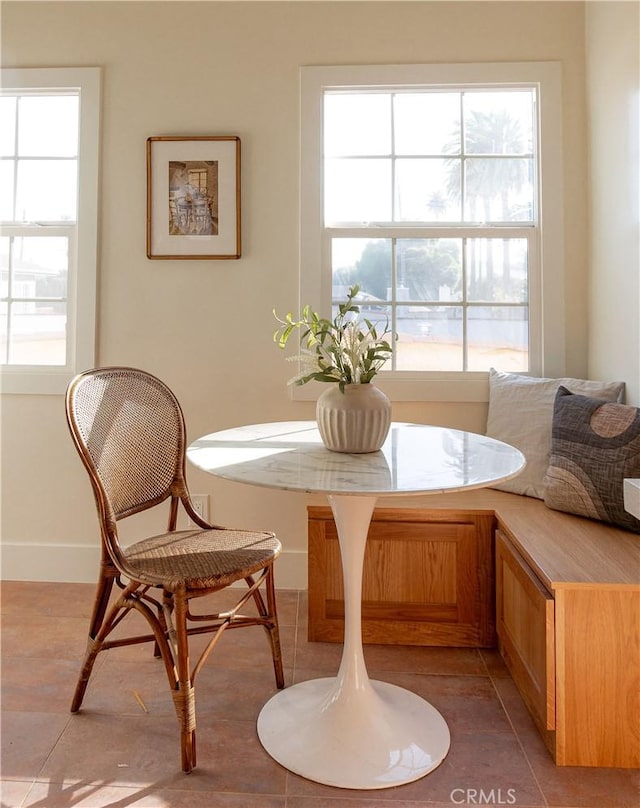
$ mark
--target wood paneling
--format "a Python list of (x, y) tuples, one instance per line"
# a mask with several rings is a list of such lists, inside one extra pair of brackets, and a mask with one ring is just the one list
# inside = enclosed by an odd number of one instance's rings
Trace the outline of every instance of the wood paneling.
[(566, 765), (625, 767), (640, 768), (640, 591), (613, 587), (598, 589), (582, 587), (571, 589), (561, 589), (556, 592), (557, 674), (557, 711), (556, 763)]
[[(364, 642), (426, 645), (491, 646), (495, 644), (493, 552), (492, 548), (493, 514), (457, 511), (394, 509), (376, 509), (369, 529), (363, 573), (362, 628)], [(342, 642), (344, 609), (342, 574), (338, 536), (330, 509), (325, 507), (309, 507), (309, 640)]]
[(543, 729), (555, 729), (554, 599), (552, 595), (545, 590), (515, 550), (498, 529), (496, 537), (496, 549), (497, 629), (501, 651), (511, 670), (514, 679), (527, 705)]

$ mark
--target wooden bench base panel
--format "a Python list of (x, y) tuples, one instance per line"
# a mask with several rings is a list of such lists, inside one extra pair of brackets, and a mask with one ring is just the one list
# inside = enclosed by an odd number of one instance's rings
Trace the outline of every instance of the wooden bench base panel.
[[(364, 643), (474, 647), (495, 646), (493, 537), (494, 521), (492, 514), (457, 511), (434, 511), (380, 508), (375, 511), (369, 531), (364, 566), (362, 608), (362, 630)], [(308, 507), (309, 519), (309, 604), (308, 637), (310, 641), (342, 642), (344, 634), (344, 607), (342, 573), (338, 537), (330, 507)]]

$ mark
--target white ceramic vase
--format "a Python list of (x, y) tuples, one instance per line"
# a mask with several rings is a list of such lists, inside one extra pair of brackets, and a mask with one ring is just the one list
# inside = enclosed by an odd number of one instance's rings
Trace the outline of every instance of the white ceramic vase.
[(350, 453), (362, 453), (375, 452), (381, 448), (387, 436), (391, 421), (391, 405), (388, 397), (371, 383), (365, 384), (346, 384), (342, 393), (338, 384), (333, 384), (318, 397), (316, 411), (316, 416), (319, 430), (324, 444), (331, 451)]

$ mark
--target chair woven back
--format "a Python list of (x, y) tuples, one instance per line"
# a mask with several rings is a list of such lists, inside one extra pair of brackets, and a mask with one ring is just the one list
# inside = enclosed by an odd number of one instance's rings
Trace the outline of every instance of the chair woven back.
[(78, 450), (90, 474), (97, 498), (104, 509), (104, 517), (116, 520), (153, 506), (165, 500), (184, 484), (185, 425), (180, 405), (169, 388), (157, 378), (143, 371), (131, 368), (111, 367), (88, 371), (74, 379), (67, 392), (66, 405), (67, 419)]

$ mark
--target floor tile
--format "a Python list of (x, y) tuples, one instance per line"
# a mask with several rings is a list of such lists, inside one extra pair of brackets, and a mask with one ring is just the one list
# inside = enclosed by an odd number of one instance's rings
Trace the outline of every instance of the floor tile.
[(95, 595), (95, 584), (12, 581), (1, 581), (0, 586), (0, 611), (3, 615), (81, 617), (89, 619)]
[(479, 650), (479, 654), (490, 676), (495, 677), (510, 678), (510, 673), (500, 653), (497, 649), (487, 649), (483, 648)]
[(4, 808), (21, 808), (26, 797), (32, 787), (33, 781), (20, 781), (0, 780), (0, 805)]
[(175, 788), (182, 790), (253, 793), (258, 794), (284, 794), (285, 771), (263, 752), (255, 731), (255, 722), (217, 720), (207, 716), (198, 719), (197, 740), (198, 766), (190, 775), (180, 772), (179, 730), (175, 716), (135, 716), (123, 715), (114, 722), (113, 717), (95, 713), (83, 712), (74, 716), (37, 778), (41, 782), (60, 783), (71, 782), (98, 783), (129, 788)]
[(158, 788), (154, 785), (140, 788), (130, 788), (98, 784), (70, 783), (36, 783), (21, 808), (104, 808), (189, 808), (286, 808), (286, 798), (282, 795), (256, 795), (241, 793), (229, 794), (208, 791), (198, 792), (183, 790)]
[[(114, 715), (140, 715), (146, 712), (152, 715), (175, 715), (167, 677), (163, 663), (159, 660), (136, 662), (120, 661), (114, 653), (91, 679), (83, 703), (83, 710)], [(214, 652), (199, 673), (195, 683), (196, 712), (198, 717), (210, 713), (213, 717), (234, 720), (255, 720), (262, 706), (277, 691), (273, 667), (270, 663), (253, 668), (245, 667), (236, 668), (217, 665), (217, 657)], [(285, 684), (291, 683), (291, 670), (285, 670)]]
[(87, 619), (80, 617), (49, 617), (37, 615), (30, 619), (22, 614), (18, 616), (3, 616), (2, 625), (2, 654), (7, 657), (25, 657), (36, 658), (81, 659), (85, 652), (88, 626)]
[(3, 710), (38, 712), (51, 712), (68, 714), (74, 690), (80, 669), (80, 661), (52, 658), (5, 657), (2, 662), (1, 672), (1, 694)]
[(375, 800), (375, 808), (454, 808), (454, 804), (450, 800), (445, 803), (430, 801), (398, 800), (390, 800), (383, 798), (375, 798), (368, 796), (352, 797), (343, 795), (340, 791), (329, 797), (317, 797), (289, 796), (287, 802), (287, 808), (370, 808)]
[(71, 718), (68, 714), (62, 715), (43, 713), (12, 711), (3, 711), (2, 721), (0, 771), (3, 780), (26, 780), (37, 777), (51, 752), (58, 741)]
[(451, 675), (485, 675), (485, 669), (477, 649), (433, 647), (401, 646), (386, 645), (364, 645), (364, 652), (365, 659), (370, 676), (378, 671), (389, 671)]
[(311, 643), (306, 640), (306, 637), (301, 638), (298, 636), (295, 649), (295, 669), (314, 669), (325, 671), (327, 675), (335, 675), (339, 667), (342, 654), (342, 645), (330, 643)]
[(389, 672), (382, 679), (416, 693), (433, 705), (445, 719), (452, 733), (461, 732), (483, 731), (512, 732), (511, 727), (503, 708), (492, 684), (487, 677), (475, 676), (451, 676), (420, 674), (397, 674)]

